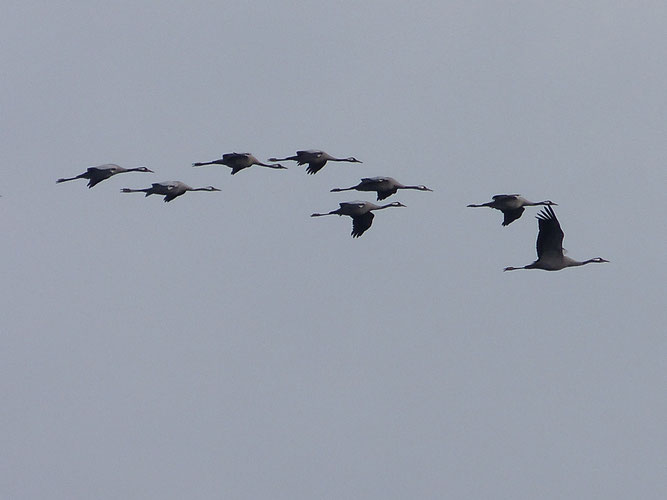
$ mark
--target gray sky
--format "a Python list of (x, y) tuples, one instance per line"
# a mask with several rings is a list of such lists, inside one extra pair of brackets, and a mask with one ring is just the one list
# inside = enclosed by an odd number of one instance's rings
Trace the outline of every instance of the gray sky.
[[(320, 2), (14, 2), (2, 8), (2, 93), (0, 200), (4, 233), (0, 365), (1, 414), (0, 495), (4, 498), (527, 498), (664, 498), (667, 494), (665, 251), (666, 59), (664, 2)], [(505, 229), (499, 212), (464, 207), (504, 191), (555, 202), (570, 257), (605, 257), (612, 263), (550, 273), (537, 271), (501, 272), (504, 266), (529, 264), (535, 257), (536, 209)], [(372, 175), (390, 175), (405, 183), (426, 184), (434, 193), (406, 192), (392, 198), (409, 206), (379, 213), (370, 232), (353, 241), (349, 218), (310, 219), (310, 212), (334, 210), (339, 202), (372, 195), (328, 192)], [(227, 167), (190, 168), (191, 162), (216, 159), (225, 151), (251, 151), (263, 160), (306, 148), (360, 158), (364, 164), (332, 164), (313, 177), (291, 163), (288, 171), (253, 168), (231, 177)], [(121, 187), (141, 188), (165, 179), (220, 187), (221, 193), (189, 193), (173, 202), (118, 193)], [(156, 173), (121, 174), (88, 191), (83, 180), (57, 185), (55, 180), (107, 162), (150, 166)]]

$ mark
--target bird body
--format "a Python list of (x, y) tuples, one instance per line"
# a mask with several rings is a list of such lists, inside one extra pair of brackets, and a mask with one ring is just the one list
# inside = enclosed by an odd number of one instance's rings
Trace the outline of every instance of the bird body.
[(346, 162), (357, 163), (362, 163), (362, 162), (353, 157), (343, 158), (336, 158), (321, 150), (309, 149), (311, 150), (305, 150), (297, 151), (296, 155), (287, 157), (281, 159), (273, 157), (268, 160), (272, 162), (292, 160), (297, 162), (298, 165), (308, 164), (306, 170), (308, 174), (315, 174), (325, 166), (328, 161)]
[(143, 166), (132, 168), (124, 168), (114, 164), (106, 164), (87, 168), (86, 172), (71, 178), (61, 178), (56, 181), (56, 183), (61, 183), (82, 178), (89, 180), (88, 184), (88, 188), (92, 188), (99, 183), (117, 174), (136, 171), (139, 172), (153, 172), (153, 171)]
[(506, 226), (521, 217), (525, 209), (524, 206), (533, 206), (542, 205), (549, 206), (557, 204), (549, 200), (538, 202), (532, 202), (524, 198), (518, 194), (501, 194), (492, 196), (492, 201), (482, 204), (469, 204), (468, 207), (487, 207), (496, 209), (500, 211), (504, 214), (504, 219), (502, 225)]
[(136, 189), (124, 188), (120, 191), (124, 193), (141, 192), (145, 193), (145, 197), (155, 194), (164, 196), (164, 201), (167, 202), (171, 201), (177, 197), (182, 195), (189, 191), (219, 191), (221, 190), (211, 186), (198, 188), (194, 188), (180, 181), (164, 181), (166, 182), (153, 183), (150, 188), (140, 189)]
[(233, 175), (240, 171), (253, 165), (257, 165), (277, 169), (285, 169), (287, 168), (279, 164), (272, 165), (260, 162), (256, 157), (249, 153), (234, 153), (229, 153), (223, 154), (222, 158), (214, 161), (193, 163), (192, 166), (195, 167), (209, 165), (224, 165), (232, 168), (231, 174)]
[(399, 202), (395, 202), (385, 205), (380, 206), (370, 202), (364, 201), (357, 200), (353, 201), (339, 203), (339, 208), (333, 211), (326, 213), (313, 213), (310, 217), (316, 217), (329, 215), (350, 216), (353, 222), (353, 228), (351, 234), (353, 238), (359, 237), (367, 230), (371, 227), (374, 216), (373, 211), (379, 210), (391, 207), (406, 207)]
[(411, 189), (425, 191), (432, 191), (432, 190), (423, 185), (404, 185), (400, 183), (393, 178), (389, 177), (372, 177), (368, 178), (362, 178), (360, 183), (355, 186), (347, 188), (335, 188), (331, 189), (331, 192), (338, 192), (351, 190), (364, 191), (373, 191), (377, 192), (377, 200), (380, 201), (394, 194), (400, 189)]
[(553, 210), (550, 206), (546, 206), (537, 216), (539, 229), (536, 246), (538, 259), (532, 263), (522, 267), (506, 267), (504, 271), (523, 269), (540, 269), (550, 271), (555, 271), (570, 267), (581, 266), (590, 263), (598, 263), (609, 262), (608, 260), (598, 257), (584, 261), (578, 261), (564, 255), (562, 244), (564, 234)]

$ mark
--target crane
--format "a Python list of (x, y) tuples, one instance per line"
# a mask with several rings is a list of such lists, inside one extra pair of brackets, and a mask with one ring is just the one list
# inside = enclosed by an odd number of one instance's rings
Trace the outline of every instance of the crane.
[(549, 200), (538, 202), (531, 202), (517, 194), (500, 194), (492, 196), (492, 201), (482, 204), (470, 204), (466, 207), (487, 207), (496, 209), (500, 211), (504, 214), (504, 219), (502, 225), (506, 226), (521, 217), (524, 211), (524, 206), (535, 206), (542, 205), (549, 206), (553, 205), (557, 206), (557, 204)]
[(503, 271), (508, 271), (522, 269), (540, 269), (550, 271), (555, 271), (570, 267), (580, 266), (591, 263), (603, 263), (609, 261), (599, 257), (594, 258), (584, 261), (577, 261), (564, 255), (562, 244), (564, 234), (553, 210), (550, 206), (546, 206), (537, 216), (539, 229), (536, 246), (538, 259), (532, 263), (522, 267), (506, 267)]
[(311, 149), (312, 150), (305, 150), (297, 151), (295, 156), (291, 156), (280, 159), (273, 157), (268, 160), (272, 162), (292, 160), (297, 161), (298, 166), (299, 165), (309, 164), (306, 170), (308, 174), (315, 174), (325, 166), (328, 161), (362, 163), (362, 162), (353, 157), (343, 158), (336, 158), (323, 151)]
[(406, 207), (401, 202), (395, 202), (388, 204), (379, 206), (370, 202), (357, 200), (355, 201), (339, 203), (339, 208), (333, 211), (326, 213), (313, 213), (310, 217), (316, 217), (330, 215), (346, 215), (352, 217), (353, 227), (351, 234), (353, 238), (359, 237), (367, 230), (371, 227), (374, 216), (373, 211), (379, 210), (391, 207)]
[(86, 172), (71, 178), (61, 178), (56, 181), (56, 183), (60, 183), (83, 178), (89, 180), (88, 184), (88, 188), (92, 188), (99, 183), (119, 173), (134, 172), (148, 172), (153, 173), (153, 171), (144, 166), (133, 168), (124, 168), (114, 164), (106, 164), (87, 168)]
[(153, 183), (150, 188), (140, 189), (136, 189), (124, 188), (120, 191), (124, 193), (141, 192), (145, 193), (146, 197), (153, 194), (160, 195), (164, 195), (164, 202), (169, 202), (177, 197), (182, 195), (189, 191), (221, 191), (213, 186), (194, 188), (180, 181), (164, 181), (166, 182)]
[(193, 163), (192, 166), (196, 167), (208, 165), (224, 165), (232, 168), (231, 174), (233, 175), (240, 171), (253, 165), (257, 165), (277, 169), (285, 169), (287, 168), (279, 164), (272, 165), (260, 162), (256, 157), (249, 153), (239, 153), (233, 152), (224, 154), (221, 159), (215, 160), (208, 162), (203, 162)]
[(411, 189), (425, 191), (432, 191), (432, 190), (423, 185), (404, 185), (400, 183), (393, 178), (389, 177), (373, 177), (369, 178), (362, 178), (360, 183), (355, 186), (347, 188), (335, 188), (331, 189), (331, 192), (338, 192), (351, 190), (364, 191), (377, 191), (377, 200), (380, 201), (385, 199), (394, 194), (400, 189)]

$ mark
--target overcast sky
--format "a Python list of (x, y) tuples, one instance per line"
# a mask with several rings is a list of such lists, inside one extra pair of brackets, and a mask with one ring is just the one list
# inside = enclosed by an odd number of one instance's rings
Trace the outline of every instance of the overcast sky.
[[(131, 2), (12, 2), (2, 7), (2, 37), (0, 206), (3, 232), (0, 373), (0, 497), (5, 498), (147, 498), (329, 499), (482, 498), (667, 498), (665, 247), (667, 5), (663, 2), (429, 1)], [(531, 200), (553, 199), (571, 258), (601, 257), (612, 262), (556, 272), (501, 270), (535, 260), (536, 208), (506, 228), (498, 211), (465, 208), (498, 193), (520, 193)], [(373, 175), (389, 175), (407, 184), (426, 184), (435, 192), (406, 191), (388, 199), (408, 206), (378, 212), (371, 230), (354, 240), (349, 217), (309, 218), (310, 213), (334, 210), (340, 201), (375, 198), (370, 193), (329, 193)], [(216, 159), (224, 152), (249, 151), (262, 160), (310, 148), (361, 159), (363, 164), (330, 164), (313, 177), (290, 161), (288, 171), (254, 167), (231, 177), (227, 166), (192, 169), (191, 162)], [(220, 187), (221, 192), (189, 193), (170, 203), (120, 191), (167, 180)], [(122, 173), (88, 190), (84, 180), (54, 184), (102, 163), (150, 167), (155, 173)]]

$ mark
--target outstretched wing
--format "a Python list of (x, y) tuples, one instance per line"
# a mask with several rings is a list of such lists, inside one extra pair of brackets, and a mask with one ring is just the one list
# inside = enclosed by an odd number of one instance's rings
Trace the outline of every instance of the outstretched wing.
[(374, 216), (374, 214), (370, 211), (362, 215), (352, 217), (353, 225), (352, 233), (351, 234), (353, 238), (359, 237), (367, 230), (371, 227)]
[(562, 243), (564, 235), (559, 223), (551, 206), (547, 206), (537, 215), (539, 230), (536, 244), (538, 260), (550, 254), (562, 257), (563, 253)]
[(222, 155), (222, 159), (225, 160), (235, 160), (244, 159), (248, 157), (250, 153), (239, 153), (234, 152), (230, 153), (226, 153)]
[(326, 163), (326, 161), (320, 161), (316, 162), (312, 161), (313, 162), (308, 162), (308, 166), (306, 169), (307, 173), (312, 175), (316, 173), (324, 167)]
[(397, 192), (396, 188), (388, 190), (377, 191), (377, 200), (380, 201), (385, 199), (389, 197)]
[(512, 222), (520, 218), (524, 211), (524, 207), (520, 207), (513, 210), (503, 210), (504, 218), (502, 225), (505, 226), (509, 225)]
[(309, 149), (311, 150), (303, 150), (297, 151), (297, 155), (300, 156), (309, 156), (317, 158), (321, 157), (323, 155), (323, 151), (319, 150)]
[(518, 194), (500, 194), (492, 196), (492, 199), (498, 201), (502, 201), (506, 200), (515, 199), (519, 196), (521, 196)]
[(102, 164), (104, 165), (93, 166), (87, 168), (88, 173), (92, 171), (96, 173), (109, 172), (115, 173), (120, 167), (116, 164)]

